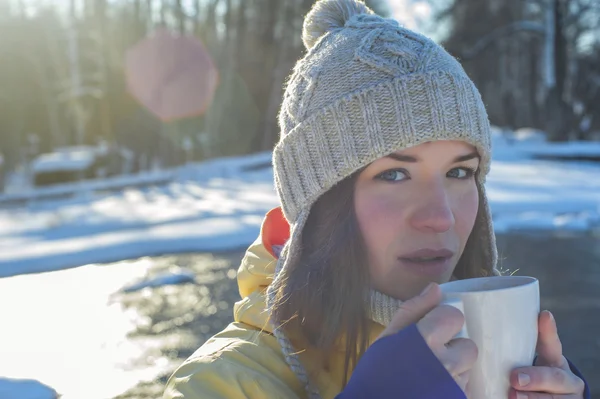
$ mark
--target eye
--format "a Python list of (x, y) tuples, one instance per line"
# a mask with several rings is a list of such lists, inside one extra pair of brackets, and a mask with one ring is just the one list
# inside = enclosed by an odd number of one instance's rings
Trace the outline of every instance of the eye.
[(408, 173), (406, 170), (402, 169), (391, 169), (393, 170), (388, 170), (381, 173), (376, 176), (375, 179), (382, 180), (388, 182), (397, 182), (405, 180), (409, 178)]
[(475, 172), (476, 172), (474, 169), (465, 167), (458, 167), (460, 168), (455, 168), (451, 170), (447, 173), (447, 177), (456, 178), (456, 179), (465, 180), (469, 179), (474, 176)]

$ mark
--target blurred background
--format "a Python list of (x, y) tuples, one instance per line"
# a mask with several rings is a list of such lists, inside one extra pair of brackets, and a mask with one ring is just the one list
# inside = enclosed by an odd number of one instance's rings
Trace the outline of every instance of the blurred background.
[[(315, 0), (0, 0), (0, 325), (0, 398), (128, 399), (160, 397), (167, 375), (207, 339), (232, 320), (232, 305), (239, 297), (234, 277), (245, 248), (257, 237), (263, 215), (278, 204), (273, 188), (270, 152), (278, 138), (277, 117), (286, 77), (304, 50), (300, 34), (304, 17)], [(594, 399), (600, 399), (600, 128), (600, 3), (596, 0), (371, 0), (366, 3), (377, 12), (431, 37), (457, 57), (480, 90), (493, 126), (494, 157), (488, 187), (502, 266), (505, 271), (540, 278), (543, 307), (555, 312), (566, 355), (581, 369), (591, 385)]]

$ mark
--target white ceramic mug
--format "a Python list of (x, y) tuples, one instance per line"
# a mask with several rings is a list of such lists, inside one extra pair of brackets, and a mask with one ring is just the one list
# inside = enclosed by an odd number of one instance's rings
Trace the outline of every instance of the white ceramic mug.
[(540, 310), (539, 281), (533, 277), (519, 276), (498, 276), (460, 280), (442, 284), (441, 288), (444, 295), (443, 303), (456, 307), (464, 313), (466, 322), (458, 336), (471, 338), (475, 343), (479, 351), (477, 362), (471, 371), (469, 386), (470, 399), (507, 399), (510, 387), (509, 374), (515, 367), (531, 366), (534, 359), (538, 333), (538, 317)]

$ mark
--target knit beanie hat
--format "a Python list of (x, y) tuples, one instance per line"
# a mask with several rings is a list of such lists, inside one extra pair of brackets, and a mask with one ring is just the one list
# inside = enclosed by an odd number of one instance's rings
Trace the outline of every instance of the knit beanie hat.
[[(275, 185), (284, 215), (291, 227), (290, 236), (278, 260), (274, 279), (267, 292), (267, 308), (272, 308), (283, 270), (301, 255), (301, 235), (311, 207), (320, 196), (356, 171), (391, 153), (427, 142), (439, 140), (459, 140), (471, 144), (478, 150), (481, 160), (476, 180), (480, 199), (478, 215), (466, 249), (480, 253), (483, 261), (468, 272), (473, 276), (496, 275), (496, 246), (484, 184), (490, 166), (491, 148), (489, 119), (479, 93), (458, 62), (440, 46), (424, 36), (402, 27), (395, 20), (378, 17), (360, 0), (318, 0), (305, 18), (302, 38), (308, 52), (295, 66), (286, 88), (279, 117), (281, 137), (274, 150), (273, 159)], [(274, 320), (274, 330), (289, 365), (306, 387), (311, 398), (320, 398), (319, 392), (311, 383), (290, 342)], [(388, 325), (400, 302), (379, 292), (372, 292), (369, 305), (372, 319), (383, 325)]]

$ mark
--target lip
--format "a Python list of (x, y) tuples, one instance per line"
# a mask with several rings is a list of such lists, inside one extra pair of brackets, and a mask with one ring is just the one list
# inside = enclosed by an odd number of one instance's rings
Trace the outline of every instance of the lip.
[[(431, 277), (432, 276), (438, 276), (448, 271), (452, 265), (451, 261), (454, 255), (454, 252), (448, 249), (430, 249), (426, 248), (411, 252), (398, 257), (398, 260), (403, 267), (418, 275)], [(437, 258), (430, 261), (418, 261), (417, 258)]]
[(455, 253), (449, 249), (445, 248), (441, 249), (433, 249), (425, 248), (416, 251), (399, 256), (400, 259), (421, 258), (438, 258), (436, 257), (445, 258), (451, 258)]

